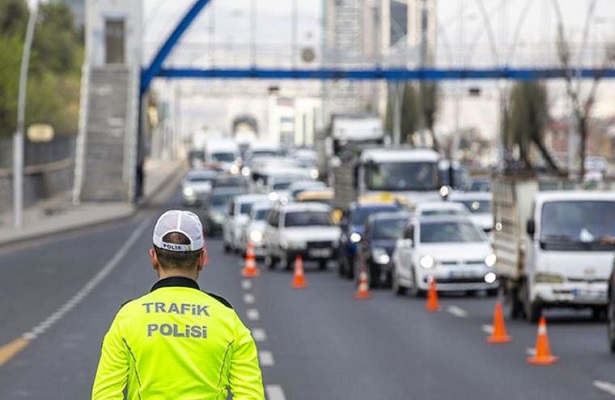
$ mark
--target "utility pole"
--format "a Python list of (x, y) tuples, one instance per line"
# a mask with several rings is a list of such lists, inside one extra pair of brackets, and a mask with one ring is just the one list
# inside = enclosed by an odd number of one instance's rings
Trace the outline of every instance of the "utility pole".
[(13, 197), (14, 219), (14, 228), (23, 228), (23, 192), (24, 170), (24, 139), (25, 109), (28, 73), (30, 54), (33, 37), (40, 1), (37, 1), (29, 16), (22, 56), (19, 85), (17, 127), (14, 137), (13, 164)]

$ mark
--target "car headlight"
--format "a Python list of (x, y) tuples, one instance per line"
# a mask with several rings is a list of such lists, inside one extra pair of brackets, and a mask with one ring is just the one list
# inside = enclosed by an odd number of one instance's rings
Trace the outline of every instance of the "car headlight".
[(230, 173), (233, 174), (238, 174), (239, 172), (239, 167), (236, 165), (232, 165), (230, 168)]
[(299, 241), (293, 240), (284, 240), (280, 243), (283, 248), (284, 248), (288, 250), (292, 250), (305, 249), (307, 246), (306, 242)]
[(563, 276), (557, 274), (545, 273), (536, 273), (534, 276), (535, 283), (545, 283), (560, 284), (565, 282), (565, 280)]
[(319, 175), (319, 173), (317, 169), (312, 169), (310, 172), (310, 177), (313, 179), (318, 179)]
[(493, 283), (496, 281), (497, 277), (495, 273), (491, 272), (488, 272), (484, 277), (484, 281), (489, 284)]
[(374, 261), (378, 264), (388, 264), (390, 260), (390, 256), (388, 254), (385, 249), (379, 248), (374, 248), (372, 251), (372, 256)]
[(251, 231), (249, 235), (251, 241), (255, 243), (260, 243), (263, 237), (263, 236), (262, 232), (258, 231)]
[(278, 200), (280, 196), (279, 195), (279, 194), (275, 192), (270, 192), (272, 193), (269, 193), (268, 197), (270, 201), (274, 202)]
[(243, 167), (241, 170), (241, 174), (246, 177), (249, 177), (250, 175), (250, 168), (246, 167)]
[(193, 196), (195, 193), (193, 188), (187, 187), (183, 189), (183, 194), (188, 197)]
[(494, 254), (492, 253), (487, 256), (486, 256), (484, 260), (485, 264), (489, 267), (493, 267), (495, 265), (497, 258), (498, 257)]
[(212, 215), (211, 216), (213, 221), (217, 223), (221, 223), (224, 221), (225, 217), (226, 216), (222, 213), (212, 213)]
[(433, 268), (435, 264), (435, 260), (431, 256), (427, 255), (426, 256), (422, 256), (419, 261), (419, 265), (423, 268), (425, 269), (429, 269)]
[(350, 235), (350, 240), (352, 243), (356, 243), (360, 242), (361, 238), (361, 235), (358, 233), (355, 232)]

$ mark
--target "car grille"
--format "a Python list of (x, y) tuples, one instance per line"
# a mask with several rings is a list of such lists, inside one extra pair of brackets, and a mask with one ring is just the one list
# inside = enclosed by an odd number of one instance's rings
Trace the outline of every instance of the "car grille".
[(331, 241), (311, 241), (307, 243), (308, 250), (309, 249), (313, 249), (330, 248), (331, 246)]
[(453, 266), (451, 267), (458, 266), (480, 266), (484, 265), (484, 261), (482, 260), (469, 260), (465, 261), (459, 260), (461, 261), (452, 260), (454, 261), (443, 261), (442, 260), (441, 265), (446, 266)]
[(459, 277), (461, 278), (438, 278), (436, 279), (436, 283), (447, 284), (454, 284), (475, 283), (485, 283), (484, 279), (480, 277), (467, 278), (463, 278)]

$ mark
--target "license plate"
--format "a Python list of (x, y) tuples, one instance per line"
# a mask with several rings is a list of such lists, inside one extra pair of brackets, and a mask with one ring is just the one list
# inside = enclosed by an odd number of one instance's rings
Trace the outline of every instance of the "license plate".
[(329, 257), (331, 254), (331, 250), (329, 249), (313, 249), (309, 251), (309, 255), (312, 257)]

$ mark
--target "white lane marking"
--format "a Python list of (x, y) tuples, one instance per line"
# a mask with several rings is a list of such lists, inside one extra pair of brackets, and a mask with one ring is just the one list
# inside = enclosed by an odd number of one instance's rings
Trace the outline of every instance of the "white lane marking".
[(265, 330), (260, 328), (256, 328), (252, 329), (252, 335), (255, 341), (258, 342), (263, 342), (267, 340), (267, 336)]
[(273, 366), (276, 364), (275, 363), (272, 352), (268, 351), (259, 351), (259, 355), (260, 365), (263, 366)]
[(247, 304), (253, 304), (255, 302), (255, 298), (254, 295), (248, 293), (244, 295), (244, 302)]
[(248, 290), (252, 288), (252, 282), (249, 280), (243, 280), (242, 283), (242, 287), (244, 290)]
[(260, 316), (259, 311), (256, 309), (248, 309), (247, 312), (247, 318), (252, 321), (259, 320)]
[(534, 348), (527, 348), (526, 350), (526, 354), (530, 356), (535, 356), (536, 354), (536, 349)]
[(609, 382), (599, 381), (597, 380), (593, 382), (594, 386), (614, 396), (615, 396), (615, 384)]
[(494, 332), (494, 328), (493, 325), (483, 325), (482, 327), (482, 331), (488, 334), (492, 334)]
[(266, 396), (268, 400), (286, 400), (284, 393), (281, 386), (280, 385), (272, 384), (267, 384), (269, 385), (265, 385)]
[(150, 220), (144, 220), (135, 230), (124, 244), (107, 264), (89, 281), (68, 301), (46, 319), (36, 326), (30, 331), (24, 334), (23, 337), (29, 340), (33, 340), (42, 334), (62, 318), (76, 306), (118, 266), (120, 262), (133, 247), (135, 242), (143, 232), (149, 225)]
[(467, 312), (461, 308), (454, 306), (449, 306), (447, 310), (449, 313), (460, 318), (464, 318), (467, 317)]

